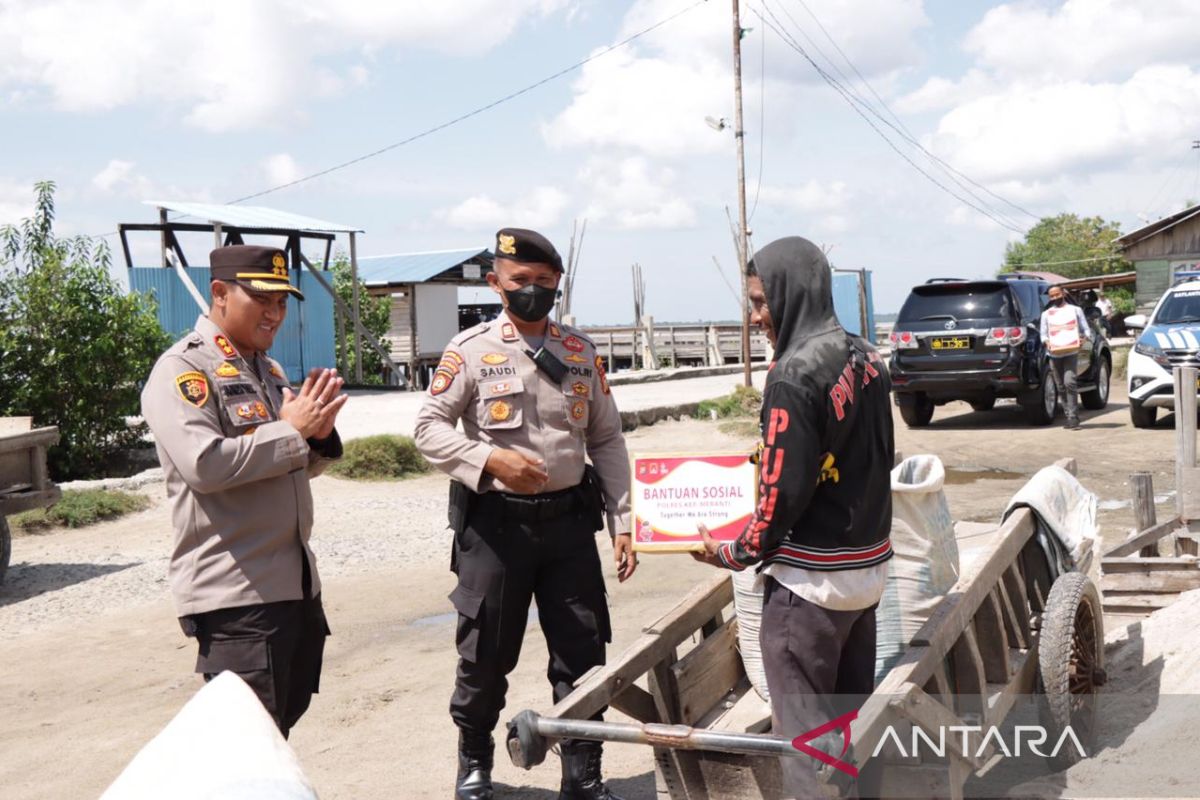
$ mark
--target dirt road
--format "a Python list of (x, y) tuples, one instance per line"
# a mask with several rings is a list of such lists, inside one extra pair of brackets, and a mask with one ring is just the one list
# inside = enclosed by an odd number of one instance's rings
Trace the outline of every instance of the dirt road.
[[(131, 518), (83, 530), (17, 537), (7, 585), (0, 587), (0, 795), (11, 800), (95, 797), (195, 691), (194, 646), (177, 630), (163, 577), (170, 533), (161, 484), (145, 488), (155, 505)], [(453, 789), (455, 732), (446, 713), (455, 661), (444, 511), (445, 479), (433, 476), (399, 483), (364, 485), (323, 477), (314, 483), (318, 513), (315, 540), (325, 582), (325, 601), (335, 635), (329, 643), (322, 693), (292, 736), (292, 744), (324, 799), (449, 798)], [(1171, 429), (1132, 430), (1123, 394), (1114, 387), (1113, 403), (1103, 415), (1085, 415), (1082, 431), (1028, 428), (1014, 406), (974, 414), (967, 405), (940, 408), (930, 428), (910, 432), (897, 420), (897, 446), (904, 454), (937, 453), (952, 469), (948, 496), (956, 519), (994, 520), (1027, 475), (1059, 457), (1075, 456), (1082, 481), (1100, 496), (1105, 538), (1122, 537), (1131, 521), (1126, 480), (1132, 470), (1151, 471), (1160, 494), (1173, 490)], [(612, 652), (618, 652), (708, 572), (683, 556), (647, 557), (632, 582), (619, 586), (608, 567), (615, 634)], [(716, 423), (688, 421), (643, 428), (630, 435), (630, 450), (667, 451), (745, 445), (750, 439), (721, 434)], [(532, 620), (522, 660), (513, 676), (505, 720), (522, 707), (547, 708), (546, 650)], [(645, 748), (608, 747), (605, 766), (617, 790), (631, 800), (654, 798), (652, 768)], [(501, 798), (555, 798), (559, 771), (553, 760), (529, 773), (518, 770), (500, 756), (496, 772)], [(600, 545), (607, 565), (611, 554), (605, 538)]]

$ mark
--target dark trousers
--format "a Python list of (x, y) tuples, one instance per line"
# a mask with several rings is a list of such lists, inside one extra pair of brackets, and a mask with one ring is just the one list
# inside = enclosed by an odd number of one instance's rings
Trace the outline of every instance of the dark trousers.
[[(801, 598), (767, 575), (760, 640), (764, 667), (771, 699), (774, 734), (791, 740), (858, 708), (874, 688), (876, 632), (875, 607), (853, 611), (836, 611), (823, 608)], [(816, 779), (817, 761), (807, 756), (782, 758), (784, 785), (789, 797), (807, 798), (823, 796)], [(841, 757), (842, 731), (838, 730), (810, 743), (816, 748)], [(849, 762), (852, 751), (841, 758)]]
[(313, 694), (318, 692), (325, 640), (330, 633), (319, 595), (314, 598), (218, 610), (183, 618), (184, 629), (195, 634), (199, 647), (195, 672), (203, 673), (206, 681), (227, 670), (238, 674), (256, 694), (285, 737), (308, 708)]
[(1078, 364), (1078, 355), (1073, 355), (1058, 357), (1053, 357), (1049, 359), (1052, 377), (1060, 396), (1065, 414), (1069, 421), (1078, 418), (1078, 386), (1077, 382)]
[(501, 498), (486, 494), (478, 497), (463, 531), (456, 535), (452, 565), (459, 581), (450, 598), (458, 614), (456, 642), (460, 658), (449, 712), (458, 727), (468, 732), (483, 734), (493, 731), (505, 702), (508, 674), (516, 667), (527, 625), (531, 599), (536, 599), (539, 621), (550, 653), (547, 673), (555, 703), (568, 695), (581, 675), (605, 661), (605, 645), (612, 640), (604, 584), (592, 523), (580, 512), (571, 512), (547, 521), (529, 522), (514, 518)]

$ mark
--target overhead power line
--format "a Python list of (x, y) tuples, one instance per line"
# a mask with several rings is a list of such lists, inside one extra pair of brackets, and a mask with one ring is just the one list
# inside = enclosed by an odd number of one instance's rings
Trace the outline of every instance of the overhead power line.
[[(994, 211), (988, 209), (983, 201), (969, 199), (947, 186), (920, 166), (898, 147), (886, 133), (880, 129), (862, 109), (863, 100), (857, 98), (815, 61), (803, 47), (788, 33), (782, 30), (783, 24), (769, 7), (765, 0), (761, 0), (771, 19), (767, 19), (757, 8), (751, 8), (762, 22), (773, 31), (790, 47), (802, 56), (828, 85), (833, 88), (886, 144), (915, 170), (938, 188), (960, 202), (993, 221), (998, 225), (1015, 233), (1024, 234), (1024, 230)], [(900, 134), (893, 124), (882, 118), (870, 105), (866, 104), (871, 113)]]
[[(943, 168), (963, 188), (960, 178), (1013, 209), (1037, 221), (1040, 216), (1011, 201), (968, 176), (925, 148), (903, 121), (884, 100), (841, 48), (816, 15), (803, 0), (797, 0), (821, 31), (825, 37), (879, 104), (897, 124), (908, 142), (919, 149), (933, 161)], [(822, 50), (809, 37), (804, 36), (848, 84), (853, 83)], [(784, 12), (803, 34), (803, 29), (784, 7)]]
[(698, 0), (691, 5), (599, 51), (556, 72), (486, 104), (406, 138), (319, 171), (273, 187), (228, 201), (229, 204), (235, 204), (276, 192), (332, 173), (427, 137), (453, 126), (530, 92), (614, 51), (619, 49), (704, 4), (707, 0)]

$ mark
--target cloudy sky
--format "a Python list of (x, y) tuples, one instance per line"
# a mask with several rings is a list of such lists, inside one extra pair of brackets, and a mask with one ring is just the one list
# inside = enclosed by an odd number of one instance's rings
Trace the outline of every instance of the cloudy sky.
[[(28, 214), (33, 181), (56, 180), (61, 234), (109, 234), (119, 222), (153, 221), (147, 198), (225, 202), (295, 180), (412, 137), (529, 86), (593, 54), (588, 64), (438, 132), (322, 177), (252, 200), (259, 204), (363, 227), (360, 255), (485, 246), (502, 224), (539, 228), (566, 250), (573, 219), (588, 219), (575, 310), (582, 323), (624, 322), (632, 317), (631, 263), (643, 265), (649, 311), (661, 320), (733, 318), (738, 307), (713, 263), (714, 255), (732, 278), (735, 259), (725, 208), (737, 211), (735, 147), (731, 130), (714, 131), (704, 118), (733, 118), (730, 2), (723, 0), (221, 0), (197, 5), (144, 0), (5, 0), (0, 3), (0, 223)], [(1067, 211), (1116, 219), (1128, 231), (1200, 197), (1200, 151), (1190, 147), (1200, 135), (1200, 4), (1190, 0), (1082, 0), (994, 3), (954, 0), (742, 0), (747, 189), (754, 246), (799, 233), (825, 246), (837, 267), (873, 269), (877, 311), (895, 311), (910, 286), (932, 276), (994, 274), (1006, 243), (1042, 216)], [(152, 265), (157, 245), (149, 238), (135, 242), (137, 257)], [(610, 46), (670, 18), (635, 41), (602, 54)], [(844, 88), (831, 89), (800, 49)]]

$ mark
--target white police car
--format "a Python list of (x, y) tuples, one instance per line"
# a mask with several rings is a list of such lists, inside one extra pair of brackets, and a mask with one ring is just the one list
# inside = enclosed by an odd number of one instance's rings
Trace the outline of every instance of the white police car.
[(1145, 428), (1153, 427), (1159, 408), (1174, 409), (1173, 366), (1200, 366), (1200, 274), (1176, 275), (1178, 283), (1164, 294), (1149, 317), (1140, 314), (1125, 318), (1126, 328), (1143, 329), (1129, 355), (1127, 370), (1130, 413), (1134, 427)]

